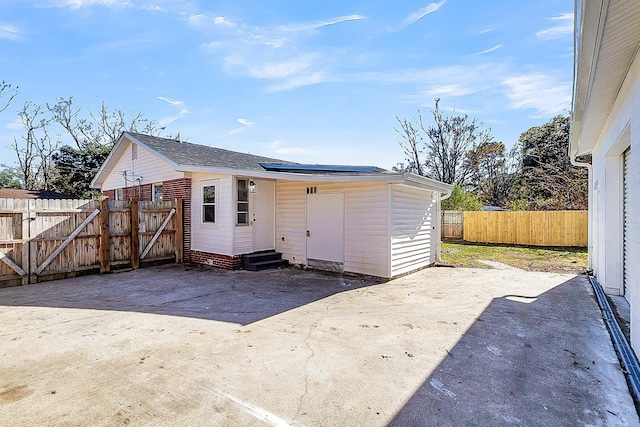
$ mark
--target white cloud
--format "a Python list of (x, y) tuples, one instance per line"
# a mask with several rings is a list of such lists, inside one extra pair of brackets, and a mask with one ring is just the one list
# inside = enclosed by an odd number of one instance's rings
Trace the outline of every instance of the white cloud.
[(426, 16), (436, 11), (445, 4), (447, 0), (442, 0), (437, 3), (430, 3), (425, 7), (413, 12), (406, 17), (405, 18), (400, 26), (392, 30), (398, 31), (420, 20)]
[(322, 72), (314, 72), (304, 75), (297, 75), (291, 78), (285, 80), (281, 82), (271, 85), (267, 89), (267, 91), (272, 92), (286, 91), (295, 89), (300, 87), (313, 85), (321, 83), (327, 80), (326, 75)]
[(276, 140), (266, 145), (268, 149), (272, 152), (277, 155), (302, 154), (314, 154), (313, 150), (308, 150), (310, 149), (300, 147), (292, 146), (286, 147), (288, 146), (283, 146), (283, 140)]
[(171, 105), (178, 106), (183, 104), (183, 102), (182, 101), (174, 100), (169, 99), (165, 97), (159, 96), (158, 99), (167, 103)]
[(9, 24), (0, 24), (0, 39), (3, 38), (15, 41), (19, 41), (22, 37), (22, 33), (16, 26)]
[(24, 129), (24, 125), (22, 121), (19, 117), (15, 117), (11, 122), (7, 123), (6, 127), (7, 129), (16, 130)]
[(435, 97), (456, 97), (468, 95), (478, 92), (478, 88), (467, 87), (457, 84), (451, 84), (435, 87), (426, 91), (427, 95)]
[(237, 122), (245, 126), (252, 126), (256, 123), (243, 118), (239, 118), (238, 117)]
[(553, 21), (557, 21), (557, 25), (541, 30), (536, 32), (536, 37), (540, 39), (545, 41), (550, 40), (561, 38), (573, 34), (574, 26), (573, 18), (574, 18), (573, 13), (566, 13), (559, 16), (553, 17), (549, 19)]
[(130, 7), (135, 6), (130, 1), (126, 0), (52, 0), (48, 3), (55, 7), (68, 7), (72, 9), (78, 9), (86, 7), (97, 6), (109, 6), (126, 7)]
[(303, 23), (287, 25), (280, 26), (279, 28), (285, 32), (289, 32), (308, 31), (321, 28), (327, 26), (333, 25), (350, 21), (355, 21), (364, 19), (361, 15), (352, 14), (354, 15), (349, 15), (332, 18), (326, 20), (309, 23)]
[(561, 113), (571, 107), (571, 84), (564, 82), (558, 82), (554, 77), (539, 73), (533, 73), (508, 77), (502, 82), (506, 88), (506, 96), (510, 102), (510, 108), (515, 109), (535, 109), (541, 117), (549, 116)]
[(491, 48), (477, 52), (473, 55), (481, 55), (493, 52), (503, 47), (503, 45), (502, 44), (498, 44)]
[(236, 26), (236, 24), (223, 16), (217, 16), (213, 19), (213, 23), (216, 25), (227, 27), (231, 28)]
[(189, 109), (185, 107), (183, 101), (175, 100), (160, 96), (156, 97), (162, 101), (167, 103), (175, 107), (183, 107), (179, 108), (177, 113), (170, 116), (165, 117), (158, 120), (158, 124), (162, 127), (166, 127), (177, 120), (185, 116), (189, 113)]
[(237, 127), (239, 128), (235, 128), (228, 131), (222, 135), (220, 136), (223, 137), (227, 137), (236, 134), (244, 132), (247, 129), (244, 127)]
[(249, 71), (251, 76), (262, 79), (275, 79), (284, 78), (293, 74), (301, 72), (309, 67), (309, 57), (300, 56), (302, 57), (293, 58), (289, 60), (281, 62), (271, 62), (250, 67)]

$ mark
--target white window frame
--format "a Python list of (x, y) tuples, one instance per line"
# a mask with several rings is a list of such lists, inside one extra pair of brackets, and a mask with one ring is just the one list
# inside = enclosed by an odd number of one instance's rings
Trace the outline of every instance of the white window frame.
[(161, 200), (156, 200), (157, 198), (157, 187), (163, 187), (163, 183), (162, 182), (152, 183), (152, 195), (151, 200), (155, 202), (162, 201), (164, 200), (162, 198), (163, 192), (161, 189), (160, 194)]
[[(199, 201), (201, 206), (200, 213), (200, 222), (204, 225), (216, 225), (219, 217), (219, 211), (218, 207), (219, 203), (219, 193), (220, 189), (219, 180), (209, 180), (207, 181), (202, 181), (200, 184), (200, 194)], [(204, 203), (204, 191), (205, 187), (211, 187), (212, 185), (214, 188), (214, 199), (213, 203)], [(212, 204), (214, 207), (214, 221), (205, 221), (205, 206), (211, 206)]]
[(114, 190), (114, 199), (119, 201), (124, 200), (124, 191), (122, 188), (118, 188)]
[[(236, 225), (241, 226), (245, 226), (250, 225), (249, 211), (250, 207), (249, 202), (249, 190), (250, 179), (242, 177), (237, 177), (236, 179), (235, 194), (236, 192), (235, 203)], [(240, 200), (239, 193), (239, 181), (245, 181), (246, 185), (246, 200)], [(239, 215), (242, 213), (246, 214), (246, 222), (239, 222)], [(239, 210), (239, 203), (246, 203), (246, 211)]]

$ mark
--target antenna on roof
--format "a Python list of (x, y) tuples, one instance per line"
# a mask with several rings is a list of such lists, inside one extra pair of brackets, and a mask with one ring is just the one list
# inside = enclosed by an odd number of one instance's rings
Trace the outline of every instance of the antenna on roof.
[(178, 142), (182, 142), (181, 139), (180, 133), (179, 131), (176, 137), (176, 141)]

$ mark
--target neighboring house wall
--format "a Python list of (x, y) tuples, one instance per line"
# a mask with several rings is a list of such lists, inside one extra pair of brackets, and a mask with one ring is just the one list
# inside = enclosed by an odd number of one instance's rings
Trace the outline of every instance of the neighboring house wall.
[[(163, 160), (143, 147), (137, 146), (137, 152), (134, 156), (132, 149), (133, 144), (128, 143), (124, 153), (116, 164), (112, 172), (107, 178), (102, 186), (102, 191), (120, 188), (126, 188), (130, 187), (137, 188), (137, 183), (130, 181), (126, 183), (122, 171), (128, 171), (138, 177), (142, 177), (142, 184), (149, 184), (176, 179), (184, 178), (184, 173), (175, 171), (170, 163)], [(148, 200), (143, 193), (142, 199)], [(149, 199), (151, 197), (149, 192)]]
[(437, 196), (433, 193), (401, 185), (394, 185), (390, 187), (391, 195), (391, 203), (390, 207), (391, 213), (391, 277), (401, 275), (430, 265), (435, 262), (436, 234), (435, 228), (436, 222)]
[(327, 193), (344, 193), (345, 222), (344, 227), (344, 271), (390, 278), (389, 263), (390, 256), (389, 223), (389, 185), (380, 183), (368, 184), (350, 183), (318, 183), (277, 181), (276, 250), (282, 253), (284, 258), (295, 264), (305, 265), (307, 261), (306, 248), (306, 211), (307, 187), (315, 187), (318, 194)]
[(593, 195), (590, 208), (594, 214), (591, 229), (594, 250), (592, 263), (595, 275), (609, 294), (624, 295), (630, 301), (631, 317), (631, 341), (636, 353), (640, 347), (640, 262), (628, 262), (626, 266), (627, 274), (627, 288), (623, 289), (624, 256), (623, 247), (624, 220), (623, 199), (623, 178), (624, 170), (623, 153), (631, 146), (631, 154), (629, 167), (631, 180), (628, 184), (631, 189), (629, 196), (627, 230), (627, 254), (633, 254), (634, 260), (640, 252), (640, 218), (637, 214), (640, 210), (640, 136), (637, 131), (640, 127), (640, 58), (636, 57), (629, 71), (593, 151)]

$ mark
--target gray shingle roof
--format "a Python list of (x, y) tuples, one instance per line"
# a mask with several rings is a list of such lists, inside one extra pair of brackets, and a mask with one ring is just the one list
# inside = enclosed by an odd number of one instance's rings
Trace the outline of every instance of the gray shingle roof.
[(228, 150), (169, 139), (130, 132), (126, 133), (173, 162), (179, 165), (201, 166), (226, 168), (242, 170), (253, 170), (262, 171), (266, 170), (259, 163), (272, 163), (295, 164), (297, 163), (243, 153)]

